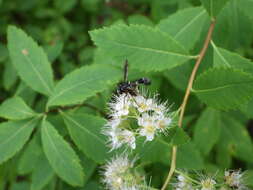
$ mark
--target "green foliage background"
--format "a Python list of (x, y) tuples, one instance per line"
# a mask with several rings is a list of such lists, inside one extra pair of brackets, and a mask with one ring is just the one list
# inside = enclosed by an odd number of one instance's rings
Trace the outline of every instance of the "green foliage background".
[(66, 190), (77, 189), (88, 190), (104, 189), (99, 171), (102, 164), (113, 155), (105, 145), (106, 137), (101, 134), (101, 128), (105, 123), (106, 105), (115, 89), (117, 84), (122, 78), (123, 61), (127, 58), (130, 64), (129, 78), (134, 79), (145, 76), (151, 78), (153, 84), (148, 88), (151, 93), (159, 93), (162, 100), (167, 100), (174, 110), (179, 108), (197, 55), (202, 47), (211, 20), (216, 18), (216, 25), (210, 45), (198, 71), (184, 119), (183, 130), (172, 130), (167, 137), (158, 137), (153, 141), (144, 144), (140, 142), (133, 154), (138, 154), (140, 164), (148, 179), (152, 176), (152, 186), (159, 188), (163, 183), (169, 169), (172, 144), (178, 146), (177, 168), (198, 171), (213, 174), (229, 168), (247, 170), (247, 183), (253, 187), (253, 146), (252, 142), (253, 132), (253, 21), (253, 0), (104, 0), (0, 0), (0, 146), (0, 190), (42, 190)]

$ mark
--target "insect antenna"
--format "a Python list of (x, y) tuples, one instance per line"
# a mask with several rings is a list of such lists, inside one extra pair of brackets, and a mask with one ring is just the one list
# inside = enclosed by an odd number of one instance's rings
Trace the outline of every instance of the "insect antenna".
[(124, 82), (126, 82), (128, 77), (128, 61), (126, 58), (124, 66)]

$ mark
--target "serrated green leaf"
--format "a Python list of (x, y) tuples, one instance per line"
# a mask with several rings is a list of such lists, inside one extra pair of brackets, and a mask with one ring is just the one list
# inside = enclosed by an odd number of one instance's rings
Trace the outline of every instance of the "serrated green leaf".
[(44, 52), (42, 48), (38, 46), (36, 42), (34, 42), (32, 38), (26, 35), (22, 30), (17, 28), (14, 26), (9, 26), (7, 34), (8, 42), (8, 48), (11, 59), (14, 66), (16, 68), (21, 79), (25, 81), (27, 85), (37, 91), (46, 95), (51, 95), (53, 88), (53, 75), (52, 70), (48, 61), (47, 55)]
[(212, 18), (216, 17), (218, 15), (222, 9), (226, 4), (229, 0), (201, 0), (202, 3), (205, 8), (209, 14)]
[(53, 170), (49, 164), (49, 163), (44, 154), (43, 153), (40, 157), (40, 158), (37, 163), (37, 165), (35, 169), (32, 174), (32, 177), (31, 190), (40, 190), (44, 188), (50, 181), (53, 178), (54, 174)]
[(72, 139), (79, 148), (81, 150), (85, 153), (86, 156), (99, 163), (103, 163), (107, 159), (109, 154), (109, 150), (106, 146), (106, 138), (101, 132), (102, 127), (106, 124), (106, 120), (102, 119), (102, 118), (85, 114), (78, 114), (72, 115), (64, 113), (62, 113), (65, 122), (67, 126)]
[(167, 18), (162, 20), (158, 25), (159, 29), (164, 32), (168, 33), (170, 35), (176, 40), (186, 47), (188, 49), (192, 49), (197, 41), (200, 37), (200, 34), (203, 29), (203, 24), (207, 17), (207, 14), (205, 10), (201, 7), (196, 7), (198, 8), (190, 8), (181, 10), (172, 15)]
[(217, 47), (212, 41), (212, 44), (214, 52), (213, 56), (214, 58), (214, 67), (230, 67), (234, 68), (241, 69), (246, 72), (253, 74), (253, 63), (249, 60), (235, 53), (230, 52), (227, 50)]
[(29, 173), (33, 171), (34, 167), (35, 169), (37, 165), (37, 162), (39, 158), (43, 153), (42, 148), (37, 141), (38, 141), (38, 138), (36, 138), (37, 136), (33, 137), (33, 138), (25, 148), (25, 149), (20, 158), (18, 164), (18, 169), (17, 167), (18, 174), (24, 175)]
[(44, 120), (42, 124), (42, 142), (44, 151), (48, 159), (51, 166), (59, 177), (61, 178), (69, 184), (73, 186), (82, 186), (83, 182), (83, 173), (82, 168), (79, 162), (79, 158), (71, 147), (58, 133), (54, 128), (48, 121)]
[(171, 37), (167, 34), (160, 31), (147, 26), (141, 25), (132, 25), (128, 26), (124, 25), (118, 25), (92, 31), (90, 33), (92, 39), (97, 46), (112, 56), (122, 60), (128, 59), (130, 63), (132, 68), (134, 68), (145, 71), (159, 71), (172, 68), (178, 65), (182, 64), (193, 57), (188, 55), (188, 52), (177, 42)]
[(122, 76), (122, 72), (114, 67), (107, 65), (93, 65), (89, 66), (85, 66), (72, 72), (64, 77), (56, 86), (53, 94), (50, 98), (48, 104), (49, 106), (56, 105), (64, 105), (77, 103), (86, 99), (94, 95), (99, 92), (103, 91), (113, 84), (119, 81)]
[(218, 140), (219, 139), (221, 123), (220, 119), (220, 115), (219, 112), (213, 109), (209, 108), (207, 108), (201, 115), (197, 121), (196, 125), (194, 129), (194, 142), (197, 148), (205, 155), (206, 155), (210, 152), (212, 148)]
[(252, 158), (253, 156), (253, 145), (252, 141), (248, 132), (242, 124), (227, 115), (223, 115), (222, 118), (222, 134), (220, 138), (222, 138), (226, 137), (223, 141), (224, 144), (227, 145), (228, 149), (230, 153), (231, 154), (240, 159), (248, 162), (251, 163), (253, 162)]
[(243, 71), (230, 68), (214, 68), (205, 72), (198, 77), (194, 84), (194, 88), (193, 92), (197, 95), (199, 99), (208, 105), (208, 106), (223, 110), (239, 108), (242, 105), (249, 101), (253, 94), (253, 77)]
[(0, 145), (0, 163), (1, 163), (7, 160), (13, 156), (21, 149), (28, 139), (32, 132), (38, 120), (37, 118), (32, 118), (34, 119), (28, 120), (15, 121), (5, 122), (0, 124), (0, 140), (1, 138)]
[(1, 104), (0, 109), (0, 117), (13, 120), (20, 120), (33, 117), (37, 115), (36, 114), (30, 107), (29, 108), (26, 104), (23, 100), (23, 99), (17, 96), (16, 97), (10, 98), (6, 100)]

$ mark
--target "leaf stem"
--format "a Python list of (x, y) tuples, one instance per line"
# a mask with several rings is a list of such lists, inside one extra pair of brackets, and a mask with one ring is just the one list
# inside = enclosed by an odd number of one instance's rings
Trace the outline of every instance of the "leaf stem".
[[(208, 31), (205, 41), (197, 59), (195, 65), (193, 69), (190, 77), (188, 83), (184, 98), (182, 103), (180, 107), (180, 113), (178, 123), (178, 127), (182, 127), (182, 124), (186, 106), (188, 101), (193, 84), (196, 74), (200, 64), (202, 61), (205, 55), (211, 39), (215, 24), (215, 20), (212, 20), (210, 25)], [(169, 172), (164, 184), (163, 185), (161, 189), (161, 190), (165, 190), (167, 187), (170, 181), (170, 180), (174, 173), (176, 168), (176, 160), (177, 150), (177, 146), (173, 146), (172, 149), (172, 153), (171, 164)]]

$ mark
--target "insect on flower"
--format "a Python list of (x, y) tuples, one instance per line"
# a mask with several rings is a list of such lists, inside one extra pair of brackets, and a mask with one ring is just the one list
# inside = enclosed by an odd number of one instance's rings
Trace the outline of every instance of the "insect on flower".
[(113, 97), (109, 103), (109, 108), (110, 116), (108, 121), (103, 128), (102, 133), (108, 136), (108, 143), (112, 150), (116, 149), (124, 145), (128, 145), (131, 149), (135, 149), (136, 145), (136, 139), (139, 137), (145, 137), (147, 141), (152, 141), (158, 133), (166, 133), (167, 129), (171, 127), (172, 120), (167, 103), (160, 103), (156, 96), (152, 97), (146, 96), (148, 95), (138, 89), (139, 85), (150, 85), (151, 83), (150, 79), (146, 78), (141, 78), (137, 80), (131, 81), (127, 81), (128, 68), (128, 64), (127, 59), (124, 66), (124, 81), (118, 84), (117, 93), (114, 94)]
[(128, 94), (133, 96), (137, 96), (138, 92), (138, 86), (142, 84), (145, 85), (149, 85), (151, 84), (151, 80), (147, 78), (143, 78), (145, 77), (132, 81), (127, 81), (128, 73), (128, 60), (126, 60), (124, 66), (124, 78), (123, 82), (119, 83), (117, 91), (118, 94), (124, 94), (122, 93)]

